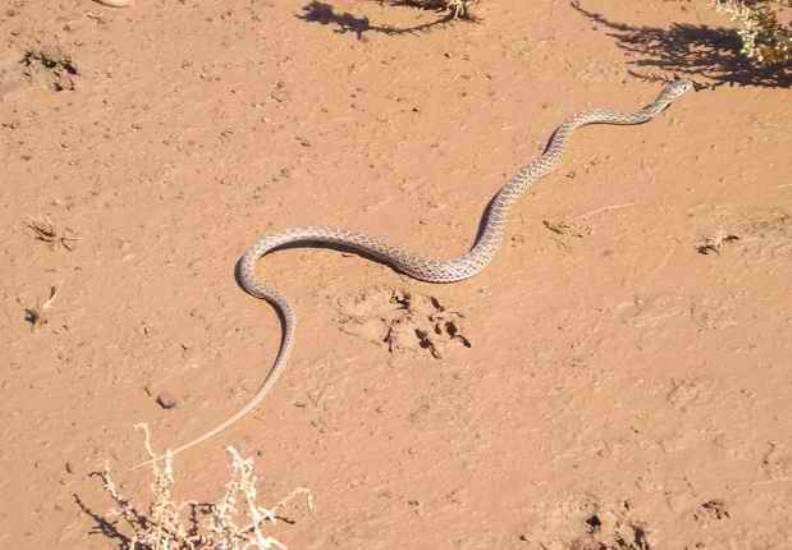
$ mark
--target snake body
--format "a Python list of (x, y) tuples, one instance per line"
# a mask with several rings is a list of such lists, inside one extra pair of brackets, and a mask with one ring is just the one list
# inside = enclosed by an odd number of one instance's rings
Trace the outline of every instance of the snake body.
[(284, 369), (293, 346), (296, 316), (287, 299), (277, 291), (261, 283), (255, 274), (254, 268), (258, 259), (272, 251), (286, 246), (323, 244), (355, 251), (391, 266), (396, 270), (416, 279), (433, 283), (449, 283), (463, 280), (478, 274), (489, 264), (500, 247), (511, 207), (531, 185), (554, 169), (559, 164), (571, 134), (579, 127), (592, 124), (634, 125), (649, 121), (663, 111), (677, 98), (693, 88), (692, 81), (678, 80), (667, 84), (653, 102), (632, 113), (624, 113), (608, 109), (592, 109), (574, 115), (561, 124), (553, 133), (543, 153), (530, 163), (521, 168), (499, 191), (489, 204), (482, 219), (481, 228), (473, 246), (468, 252), (458, 257), (446, 260), (422, 257), (367, 234), (329, 227), (315, 226), (294, 227), (281, 232), (264, 235), (247, 250), (237, 263), (237, 277), (241, 286), (252, 296), (270, 302), (279, 314), (282, 326), (282, 340), (274, 363), (257, 391), (245, 406), (221, 424), (197, 438), (173, 450), (173, 455), (215, 436), (229, 427), (256, 407), (271, 389)]

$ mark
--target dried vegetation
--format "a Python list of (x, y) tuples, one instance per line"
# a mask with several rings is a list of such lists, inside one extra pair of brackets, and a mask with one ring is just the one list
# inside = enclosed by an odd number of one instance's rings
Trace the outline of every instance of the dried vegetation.
[(737, 32), (742, 42), (742, 53), (762, 65), (768, 67), (781, 65), (792, 61), (792, 22), (782, 23), (784, 8), (792, 8), (792, 0), (713, 0), (716, 9), (729, 15), (739, 25)]
[[(287, 548), (283, 543), (264, 533), (262, 525), (266, 523), (274, 524), (278, 518), (275, 512), (297, 496), (305, 495), (309, 509), (313, 508), (312, 497), (308, 489), (298, 488), (272, 508), (264, 508), (257, 504), (257, 480), (252, 459), (245, 459), (232, 447), (228, 447), (232, 469), (231, 478), (220, 498), (215, 503), (186, 502), (180, 505), (173, 498), (174, 474), (172, 455), (167, 452), (163, 461), (152, 461), (151, 501), (145, 510), (139, 508), (119, 490), (112, 476), (109, 466), (94, 474), (100, 481), (103, 489), (116, 506), (103, 516), (87, 511), (97, 523), (97, 532), (118, 543), (118, 548), (124, 550), (264, 550)], [(145, 432), (145, 447), (151, 459), (156, 456), (151, 447), (148, 429), (144, 423), (135, 426)]]

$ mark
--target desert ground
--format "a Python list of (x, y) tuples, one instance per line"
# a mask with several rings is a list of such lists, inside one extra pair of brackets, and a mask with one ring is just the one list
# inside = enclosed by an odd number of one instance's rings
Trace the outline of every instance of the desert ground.
[(282, 506), (265, 531), (291, 549), (792, 549), (792, 137), (789, 69), (762, 71), (741, 57), (731, 21), (705, 0), (628, 2), (617, 0), (483, 0), (471, 6), (472, 22), (401, 2), (357, 0), (231, 0), (223, 2), (140, 0), (120, 9), (85, 0), (7, 0), (0, 11), (0, 254), (0, 494), (0, 548), (129, 548), (123, 525), (96, 473), (109, 465), (118, 488), (144, 510), (151, 490), (149, 469), (129, 470), (147, 457), (137, 422), (149, 425), (155, 450), (174, 448), (221, 422), (248, 401), (272, 364), (282, 333), (273, 307), (244, 293), (233, 276), (236, 260), (261, 234), (300, 225), (328, 225), (368, 232), (427, 256), (450, 258), (469, 249), (489, 198), (521, 167), (541, 153), (555, 127), (573, 113), (598, 106), (633, 111), (654, 100), (665, 80), (690, 77), (698, 87), (643, 126), (588, 126), (574, 134), (561, 166), (531, 188), (514, 207), (502, 248), (482, 274), (457, 284), (431, 285), (355, 254), (310, 247), (279, 251), (258, 262), (258, 275), (289, 298), (299, 318), (292, 360), (272, 391), (255, 411), (220, 435), (174, 458), (176, 501), (213, 502), (229, 480), (229, 444), (254, 461), (261, 505), (273, 505), (300, 487), (309, 489)]

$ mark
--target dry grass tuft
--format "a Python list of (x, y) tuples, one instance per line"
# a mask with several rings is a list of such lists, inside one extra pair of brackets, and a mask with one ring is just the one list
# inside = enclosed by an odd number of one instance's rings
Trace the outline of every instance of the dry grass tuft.
[(48, 216), (42, 216), (41, 217), (30, 219), (26, 224), (27, 228), (33, 232), (35, 239), (49, 244), (53, 248), (62, 247), (68, 251), (72, 251), (74, 242), (81, 238), (71, 229), (67, 227), (61, 228), (55, 225)]
[[(287, 548), (281, 542), (263, 533), (262, 526), (264, 522), (276, 523), (276, 511), (298, 495), (306, 495), (309, 509), (313, 509), (312, 496), (308, 489), (298, 488), (269, 510), (257, 504), (256, 477), (252, 459), (245, 459), (232, 447), (228, 447), (232, 470), (231, 479), (226, 485), (224, 493), (215, 503), (201, 503), (190, 501), (178, 506), (173, 499), (174, 474), (172, 454), (166, 451), (164, 460), (152, 462), (152, 499), (146, 512), (142, 512), (132, 504), (131, 500), (122, 494), (114, 483), (109, 466), (96, 473), (104, 490), (115, 503), (115, 509), (101, 517), (94, 516), (104, 534), (119, 542), (119, 548), (129, 550), (266, 550)], [(139, 423), (135, 427), (145, 433), (145, 449), (151, 458), (157, 457), (151, 447), (148, 426)]]
[(792, 7), (792, 0), (713, 0), (716, 8), (720, 11), (727, 13), (739, 26), (738, 34), (742, 42), (742, 53), (762, 65), (770, 67), (792, 62), (792, 23), (784, 24), (779, 20), (779, 10), (785, 7)]

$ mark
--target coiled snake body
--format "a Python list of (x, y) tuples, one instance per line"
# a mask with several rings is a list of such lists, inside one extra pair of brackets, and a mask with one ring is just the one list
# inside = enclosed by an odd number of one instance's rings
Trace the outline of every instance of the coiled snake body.
[(391, 266), (395, 269), (416, 279), (433, 283), (446, 283), (464, 280), (477, 274), (488, 265), (501, 245), (509, 211), (514, 202), (535, 182), (555, 168), (560, 161), (570, 136), (577, 128), (591, 124), (633, 125), (647, 122), (659, 114), (677, 98), (694, 87), (691, 81), (678, 80), (667, 84), (653, 102), (633, 113), (623, 113), (608, 109), (595, 109), (582, 112), (570, 117), (554, 131), (543, 153), (529, 164), (520, 169), (500, 190), (492, 200), (484, 214), (479, 235), (470, 251), (461, 256), (448, 260), (421, 257), (367, 234), (320, 226), (295, 227), (278, 233), (264, 235), (242, 256), (237, 265), (237, 278), (242, 287), (253, 296), (270, 302), (279, 314), (283, 330), (280, 348), (274, 363), (256, 393), (244, 407), (220, 425), (191, 441), (173, 450), (175, 454), (200, 443), (222, 432), (256, 407), (273, 386), (285, 367), (293, 342), (296, 317), (287, 299), (275, 290), (262, 284), (255, 275), (254, 267), (257, 260), (273, 250), (289, 246), (319, 243), (359, 252)]

